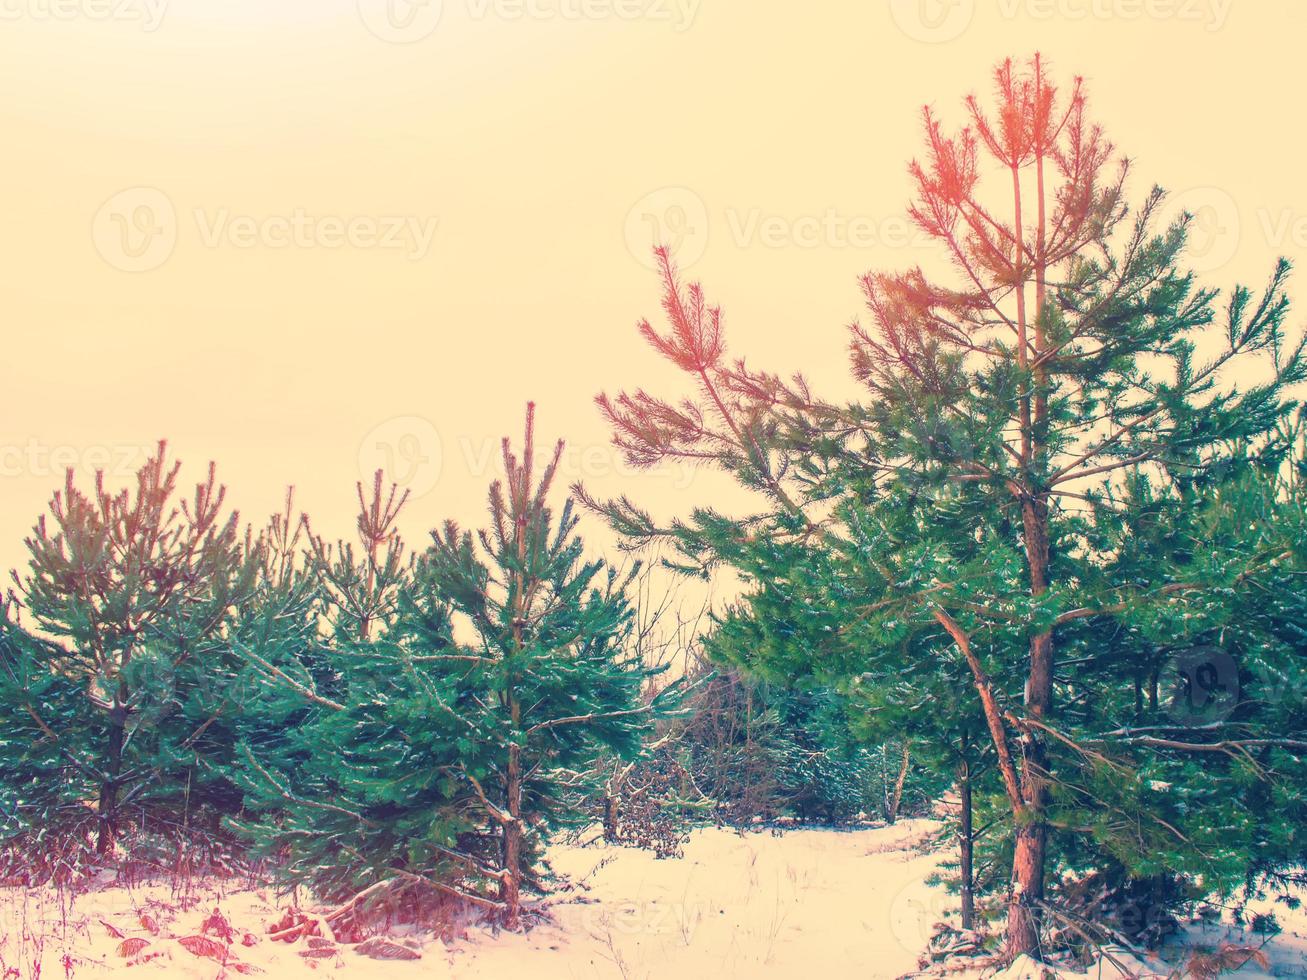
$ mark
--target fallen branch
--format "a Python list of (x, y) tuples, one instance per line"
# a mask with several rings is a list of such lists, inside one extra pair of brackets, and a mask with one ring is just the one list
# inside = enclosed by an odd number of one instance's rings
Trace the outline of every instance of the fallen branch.
[(423, 884), (445, 894), (455, 897), (482, 908), (498, 912), (505, 912), (507, 907), (501, 902), (468, 892), (443, 882), (416, 873), (405, 871), (396, 871), (397, 874), (414, 882)]
[(323, 919), (328, 922), (333, 922), (354, 911), (362, 904), (376, 895), (389, 890), (400, 883), (397, 878), (388, 878), (369, 886), (356, 894), (346, 902), (331, 911), (324, 914)]

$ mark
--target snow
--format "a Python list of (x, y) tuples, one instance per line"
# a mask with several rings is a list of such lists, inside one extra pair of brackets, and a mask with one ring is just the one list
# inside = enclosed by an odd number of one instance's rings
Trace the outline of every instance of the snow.
[(1269, 977), (1307, 977), (1307, 905), (1289, 911), (1283, 904), (1267, 900), (1249, 901), (1245, 919), (1257, 913), (1273, 913), (1281, 926), (1281, 932), (1268, 941), (1266, 937), (1225, 919), (1220, 921), (1204, 921), (1191, 924), (1170, 945), (1190, 948), (1213, 949), (1225, 943), (1248, 947), (1260, 947), (1269, 960), (1269, 970), (1263, 970), (1251, 963), (1235, 974), (1242, 980), (1262, 980)]
[[(190, 953), (175, 940), (197, 933), (216, 905), (238, 933), (230, 959), (255, 966), (273, 978), (344, 977), (371, 980), (437, 977), (554, 980), (588, 978), (821, 977), (894, 977), (912, 970), (934, 924), (949, 905), (948, 895), (924, 882), (941, 860), (911, 849), (934, 828), (928, 821), (902, 821), (896, 827), (849, 831), (811, 830), (696, 830), (681, 859), (657, 860), (649, 852), (600, 846), (552, 848), (549, 855), (554, 871), (582, 885), (556, 897), (551, 921), (521, 935), (477, 929), (449, 947), (434, 937), (422, 937), (420, 961), (369, 960), (346, 947), (329, 957), (311, 961), (299, 956), (306, 943), (272, 943), (264, 935), (267, 925), (280, 917), (279, 904), (266, 889), (216, 885), (196, 896), (176, 896), (165, 883), (137, 888), (108, 887), (69, 899), (53, 890), (0, 889), (0, 976), (11, 966), (23, 978), (63, 976), (67, 954), (73, 978), (112, 975), (209, 979), (238, 972)], [(142, 937), (159, 956), (129, 968), (109, 927), (127, 937)], [(159, 937), (141, 926), (142, 912), (160, 926)], [(253, 946), (239, 943), (244, 931), (259, 939)]]
[[(373, 960), (346, 946), (331, 949), (320, 939), (322, 958), (307, 959), (308, 943), (269, 942), (266, 927), (281, 917), (286, 904), (266, 889), (231, 883), (208, 883), (189, 894), (177, 894), (165, 883), (136, 887), (107, 886), (70, 898), (52, 889), (0, 888), (0, 977), (16, 980), (116, 976), (205, 980), (253, 974), (275, 979), (350, 977), (356, 980), (502, 980), (507, 977), (534, 980), (754, 978), (894, 978), (913, 971), (935, 925), (953, 912), (956, 898), (927, 883), (944, 855), (925, 853), (923, 845), (938, 826), (927, 820), (905, 820), (894, 826), (848, 831), (805, 829), (698, 830), (687, 844), (683, 859), (657, 860), (649, 852), (600, 846), (554, 846), (548, 855), (555, 872), (577, 884), (551, 898), (551, 920), (522, 935), (474, 928), (451, 946), (428, 934), (391, 935), (399, 943), (421, 951), (420, 960)], [(226, 964), (194, 954), (179, 940), (197, 934), (216, 906), (235, 931)], [(1304, 975), (1288, 922), (1275, 976)], [(1006, 980), (1043, 976), (1037, 964), (1020, 962), (1001, 975)], [(125, 936), (149, 943), (133, 962), (117, 954)], [(1108, 967), (1087, 976), (1103, 980), (1119, 974)]]

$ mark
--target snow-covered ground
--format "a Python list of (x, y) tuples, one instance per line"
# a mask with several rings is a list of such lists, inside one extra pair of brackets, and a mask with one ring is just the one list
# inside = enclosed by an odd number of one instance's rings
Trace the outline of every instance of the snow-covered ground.
[[(474, 930), (450, 946), (431, 936), (408, 937), (421, 959), (380, 962), (349, 948), (268, 942), (265, 929), (282, 914), (273, 894), (227, 883), (191, 896), (176, 895), (165, 885), (103, 888), (72, 899), (48, 890), (0, 889), (0, 978), (88, 978), (111, 974), (197, 978), (260, 974), (270, 978), (349, 977), (358, 980), (403, 980), (433, 977), (528, 980), (758, 978), (895, 978), (914, 969), (935, 925), (955, 904), (943, 890), (925, 884), (941, 859), (917, 848), (934, 826), (927, 821), (905, 821), (894, 827), (848, 831), (796, 829), (782, 834), (704, 830), (696, 832), (680, 860), (656, 860), (647, 852), (599, 847), (553, 847), (549, 856), (556, 872), (583, 884), (556, 897), (551, 921), (523, 935)], [(216, 907), (235, 931), (225, 963), (198, 955), (215, 948), (193, 940)], [(131, 957), (119, 955), (125, 941)]]

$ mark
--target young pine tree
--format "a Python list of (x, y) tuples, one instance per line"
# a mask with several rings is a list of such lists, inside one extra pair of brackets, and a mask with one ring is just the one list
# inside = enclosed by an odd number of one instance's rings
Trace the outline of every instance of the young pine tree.
[[(395, 526), (407, 499), (393, 487), (386, 489), (378, 472), (369, 497), (359, 484), (358, 547), (343, 541), (330, 546), (301, 519), (276, 550), (285, 557), (268, 571), (269, 616), (253, 617), (252, 624), (305, 619), (308, 629), (287, 634), (283, 629), (247, 631), (238, 649), (249, 664), (247, 725), (234, 776), (245, 791), (246, 812), (231, 825), (271, 859), (287, 882), (309, 886), (321, 901), (341, 903), (327, 918), (338, 935), (357, 932), (368, 903), (357, 898), (383, 899), (413, 915), (432, 893), (497, 909), (479, 890), (483, 880), (494, 880), (470, 789), (454, 775), (459, 751), (444, 725), (455, 695), (442, 685), (453, 638), (447, 601), (415, 582), (413, 562)], [(301, 604), (301, 582), (313, 600), (307, 608)]]
[(362, 505), (363, 556), (314, 549), (335, 622), (319, 672), (253, 654), (251, 660), (277, 688), (271, 697), (300, 702), (306, 713), (281, 744), (248, 748), (244, 783), (262, 817), (245, 826), (268, 850), (288, 856), (289, 874), (342, 904), (332, 915), (337, 926), (359, 905), (358, 896), (400, 898), (434, 890), (487, 909), (511, 929), (520, 923), (525, 889), (539, 886), (541, 847), (548, 832), (576, 818), (564, 801), (579, 788), (598, 791), (606, 753), (634, 756), (653, 716), (669, 704), (673, 693), (649, 701), (640, 695), (649, 673), (628, 641), (633, 621), (625, 577), (585, 554), (570, 500), (556, 517), (547, 504), (563, 444), (539, 470), (534, 445), (534, 411), (529, 407), (521, 457), (504, 440), (505, 479), (489, 489), (489, 528), (474, 535), (448, 522), (415, 564), (405, 565), (392, 523), (399, 510), (374, 493), (374, 506)]
[[(179, 464), (168, 461), (163, 442), (139, 471), (134, 489), (111, 492), (98, 472), (90, 493), (78, 489), (72, 472), (27, 541), (29, 572), (17, 581), (34, 626), (49, 640), (31, 649), (27, 665), (28, 690), (76, 682), (85, 700), (73, 718), (63, 718), (45, 698), (24, 698), (23, 711), (60, 750), (60, 757), (95, 789), (99, 852), (112, 850), (129, 811), (140, 819), (153, 812), (166, 823), (187, 824), (194, 810), (218, 812), (235, 804), (221, 784), (202, 772), (194, 745), (205, 735), (214, 679), (232, 656), (223, 636), (233, 610), (249, 592), (253, 570), (243, 551), (235, 512), (224, 515), (225, 488), (217, 483), (213, 465), (189, 501), (176, 499)], [(31, 655), (41, 658), (40, 671), (32, 673)]]
[(528, 405), (521, 457), (503, 440), (504, 481), (492, 484), (489, 496), (490, 526), (475, 536), (447, 522), (424, 559), (420, 575), (432, 590), (445, 596), (473, 639), (459, 648), (465, 663), (451, 680), (466, 714), (452, 729), (470, 746), (459, 766), (500, 835), (501, 899), (509, 925), (518, 921), (522, 890), (538, 859), (544, 834), (568, 820), (562, 792), (580, 779), (597, 779), (595, 764), (606, 751), (633, 758), (652, 717), (671, 702), (671, 689), (650, 701), (640, 696), (649, 673), (632, 644), (633, 610), (626, 591), (636, 571), (622, 576), (599, 560), (586, 559), (570, 498), (556, 518), (547, 503), (564, 446), (560, 440), (544, 467), (537, 469), (534, 435), (534, 405)]

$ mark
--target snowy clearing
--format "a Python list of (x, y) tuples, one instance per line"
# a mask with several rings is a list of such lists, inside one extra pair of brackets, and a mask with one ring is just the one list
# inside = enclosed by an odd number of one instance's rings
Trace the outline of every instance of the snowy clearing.
[[(906, 820), (896, 826), (850, 831), (795, 829), (781, 834), (710, 829), (696, 831), (680, 860), (657, 860), (644, 850), (557, 846), (549, 853), (555, 871), (583, 885), (556, 897), (552, 921), (521, 935), (475, 929), (450, 946), (430, 935), (396, 936), (422, 955), (413, 961), (374, 960), (349, 947), (268, 942), (265, 931), (285, 907), (269, 891), (226, 884), (185, 897), (164, 886), (106, 888), (69, 899), (51, 890), (6, 889), (0, 893), (0, 974), (13, 979), (115, 975), (184, 977), (199, 980), (257, 974), (271, 977), (456, 978), (483, 980), (528, 976), (532, 980), (750, 978), (894, 978), (914, 970), (936, 922), (953, 911), (954, 898), (925, 883), (944, 855), (923, 853), (920, 845), (936, 826), (928, 820)], [(205, 957), (206, 943), (194, 940), (216, 907), (235, 932), (225, 963)], [(1301, 938), (1285, 931), (1275, 976), (1307, 976)]]

